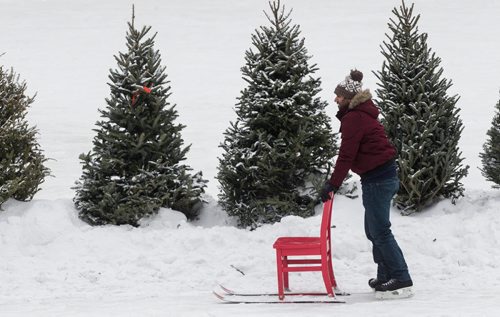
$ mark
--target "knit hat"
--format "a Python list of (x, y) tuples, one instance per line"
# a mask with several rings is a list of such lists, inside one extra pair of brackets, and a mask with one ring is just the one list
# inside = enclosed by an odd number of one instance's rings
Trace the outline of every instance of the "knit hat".
[(355, 69), (350, 71), (350, 75), (345, 78), (345, 80), (338, 84), (334, 92), (336, 95), (341, 96), (347, 99), (353, 99), (354, 96), (362, 90), (362, 84), (361, 80), (363, 79), (363, 73)]

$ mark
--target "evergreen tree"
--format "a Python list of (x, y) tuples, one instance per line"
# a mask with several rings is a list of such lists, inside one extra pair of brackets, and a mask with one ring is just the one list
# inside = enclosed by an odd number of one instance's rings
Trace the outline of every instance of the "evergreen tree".
[(181, 163), (190, 147), (183, 148), (181, 133), (183, 125), (173, 123), (178, 116), (175, 106), (168, 102), (170, 88), (159, 52), (153, 48), (155, 36), (146, 37), (152, 27), (143, 27), (141, 31), (134, 28), (134, 16), (127, 32), (127, 52), (115, 56), (119, 68), (110, 72), (111, 97), (106, 100), (107, 106), (105, 110), (100, 110), (102, 120), (97, 122), (97, 134), (94, 139), (92, 152), (80, 156), (83, 166), (83, 173), (76, 187), (75, 205), (80, 212), (80, 218), (92, 225), (113, 224), (128, 224), (136, 226), (141, 218), (156, 213), (161, 206), (168, 207), (183, 212), (190, 220), (196, 217), (202, 204), (201, 195), (204, 191), (205, 183), (199, 172), (193, 176), (188, 173), (192, 169)]
[(396, 19), (390, 19), (389, 27), (392, 35), (386, 35), (391, 42), (383, 42), (382, 53), (386, 59), (383, 63), (381, 71), (376, 73), (380, 89), (376, 90), (379, 99), (378, 104), (382, 111), (384, 125), (389, 136), (399, 150), (399, 174), (401, 182), (401, 188), (395, 199), (395, 203), (406, 214), (421, 210), (441, 197), (450, 198), (454, 201), (463, 194), (464, 189), (460, 181), (468, 172), (468, 166), (463, 167), (461, 153), (457, 147), (463, 127), (456, 104), (459, 97), (447, 95), (447, 90), (452, 84), (450, 80), (442, 78), (443, 70), (440, 66), (441, 59), (435, 55), (427, 45), (427, 34), (419, 32), (417, 24), (421, 15), (413, 16), (413, 4), (409, 9), (403, 0), (401, 7), (392, 9)]
[(26, 95), (26, 82), (20, 82), (19, 77), (13, 70), (7, 71), (0, 65), (0, 207), (7, 199), (12, 198), (23, 201), (31, 200), (38, 191), (46, 176), (50, 174), (49, 169), (43, 165), (47, 160), (44, 156), (36, 138), (38, 132), (35, 127), (30, 127), (26, 119), (27, 109), (35, 99)]
[(236, 107), (237, 118), (226, 131), (224, 141), (221, 145), (224, 152), (219, 161), (218, 179), (221, 185), (220, 203), (229, 215), (238, 217), (240, 225), (254, 228), (263, 223), (273, 223), (288, 215), (309, 216), (313, 215), (313, 208), (318, 202), (318, 190), (324, 182), (328, 162), (336, 153), (335, 137), (331, 132), (330, 120), (324, 111), (326, 104), (316, 96), (320, 91), (320, 79), (311, 76), (317, 70), (316, 65), (309, 65), (307, 51), (298, 25), (292, 25), (289, 17), (291, 12), (285, 13), (284, 7), (278, 2), (269, 3), (272, 15), (265, 14), (272, 25), (263, 26), (252, 35), (252, 43), (255, 49), (246, 51), (246, 65), (242, 68), (243, 78), (249, 84), (242, 92)]
[(500, 188), (500, 99), (496, 105), (496, 113), (493, 119), (492, 123), (492, 127), (488, 130), (487, 134), (489, 138), (483, 146), (483, 153), (480, 153), (480, 157), (482, 161), (483, 168), (481, 170), (482, 174), (487, 180), (495, 183), (494, 188)]

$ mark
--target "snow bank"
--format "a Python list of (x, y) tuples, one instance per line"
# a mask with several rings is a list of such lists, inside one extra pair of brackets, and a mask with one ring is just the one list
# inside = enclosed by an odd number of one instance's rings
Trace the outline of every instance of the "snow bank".
[[(201, 301), (206, 309), (224, 310), (210, 293), (217, 282), (240, 290), (273, 292), (276, 288), (274, 241), (278, 236), (317, 236), (321, 219), (320, 215), (306, 219), (291, 216), (274, 225), (266, 225), (254, 231), (236, 229), (232, 223), (205, 223), (202, 219), (209, 219), (208, 214), (222, 214), (214, 202), (202, 211), (201, 219), (193, 223), (187, 222), (183, 214), (163, 208), (157, 216), (143, 222), (142, 227), (120, 226), (92, 227), (80, 221), (70, 199), (53, 200), (37, 200), (27, 203), (8, 201), (0, 215), (0, 307), (12, 308), (12, 313), (20, 313), (20, 309), (47, 309), (47, 313), (56, 313), (62, 307), (79, 307), (82, 300), (93, 307), (89, 312), (98, 315), (110, 309), (127, 312), (121, 305), (130, 301), (156, 309), (166, 303), (170, 311), (185, 314), (191, 311), (182, 307), (191, 300), (195, 303)], [(411, 308), (416, 308), (423, 297), (435, 302), (447, 300), (454, 305), (463, 305), (462, 296), (486, 301), (486, 306), (473, 308), (485, 314), (500, 307), (493, 299), (493, 292), (500, 289), (500, 234), (497, 229), (500, 225), (500, 192), (477, 191), (470, 193), (456, 205), (444, 200), (422, 214), (404, 217), (393, 211), (393, 230), (406, 256), (415, 285), (416, 297), (403, 303)], [(361, 299), (372, 309), (382, 309), (381, 302), (374, 302), (367, 290), (366, 281), (376, 271), (371, 259), (370, 245), (364, 236), (362, 225), (363, 212), (360, 199), (353, 200), (339, 196), (334, 203), (333, 225), (334, 268), (341, 288), (356, 294), (366, 294)], [(318, 291), (323, 289), (320, 273), (296, 273), (291, 276), (291, 287), (302, 290)], [(444, 309), (430, 309), (426, 312), (443, 313)], [(351, 303), (359, 302), (361, 298), (352, 296)]]

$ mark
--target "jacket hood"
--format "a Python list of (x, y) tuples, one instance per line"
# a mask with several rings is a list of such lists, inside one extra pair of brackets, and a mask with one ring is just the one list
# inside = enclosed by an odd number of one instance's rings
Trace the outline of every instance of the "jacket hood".
[(368, 89), (367, 89), (360, 92), (354, 96), (349, 105), (349, 110), (363, 111), (372, 117), (377, 118), (380, 112), (379, 111), (372, 101), (372, 95)]

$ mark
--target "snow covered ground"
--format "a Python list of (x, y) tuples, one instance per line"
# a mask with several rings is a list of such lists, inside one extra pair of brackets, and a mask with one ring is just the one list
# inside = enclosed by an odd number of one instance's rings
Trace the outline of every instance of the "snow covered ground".
[[(374, 273), (369, 244), (362, 231), (363, 210), (360, 199), (336, 198), (333, 219), (334, 268), (341, 287), (353, 293), (345, 305), (223, 305), (212, 296), (211, 291), (218, 281), (232, 288), (255, 291), (276, 291), (274, 243), (276, 237), (286, 235), (317, 235), (320, 217), (306, 219), (287, 217), (277, 224), (264, 226), (255, 231), (239, 230), (216, 204), (218, 188), (214, 180), (223, 132), (234, 117), (233, 106), (244, 84), (239, 70), (253, 30), (266, 22), (263, 10), (267, 9), (267, 0), (198, 0), (136, 1), (137, 25), (150, 24), (158, 34), (156, 46), (161, 52), (172, 86), (172, 101), (178, 104), (179, 122), (188, 125), (182, 134), (187, 144), (192, 144), (187, 163), (210, 179), (207, 196), (210, 202), (197, 222), (187, 223), (181, 214), (164, 208), (156, 218), (145, 221), (141, 228), (121, 227), (90, 227), (78, 219), (71, 200), (74, 193), (70, 188), (81, 172), (77, 154), (90, 150), (94, 124), (109, 92), (107, 81), (108, 69), (116, 67), (113, 55), (125, 47), (126, 22), (130, 19), (131, 1), (0, 0), (0, 25), (2, 35), (0, 63), (17, 71), (37, 98), (29, 114), (30, 121), (39, 127), (41, 145), (52, 160), (48, 163), (55, 177), (49, 178), (31, 203), (8, 201), (0, 213), (0, 316), (242, 316), (398, 316), (498, 316), (500, 309), (500, 191), (491, 189), (478, 170), (480, 163), (478, 156), (499, 97), (500, 79), (498, 51), (500, 2), (493, 0), (462, 1), (452, 0), (418, 0), (415, 10), (422, 14), (419, 30), (429, 32), (429, 44), (443, 60), (444, 75), (455, 83), (449, 93), (460, 94), (461, 116), (465, 126), (460, 145), (471, 173), (465, 180), (466, 196), (455, 205), (445, 200), (421, 214), (403, 218), (394, 210), (392, 218), (394, 232), (406, 256), (415, 284), (416, 297), (399, 301), (375, 301), (365, 283)], [(292, 20), (300, 25), (313, 61), (318, 64), (323, 82), (322, 96), (330, 102), (329, 113), (334, 115), (333, 88), (355, 66), (365, 73), (365, 88), (376, 89), (376, 77), (370, 72), (380, 69), (382, 61), (379, 46), (384, 39), (392, 9), (400, 1), (309, 1), (287, 0), (284, 5), (294, 9)], [(319, 291), (323, 288), (319, 273), (292, 274), (292, 287), (301, 290)]]

